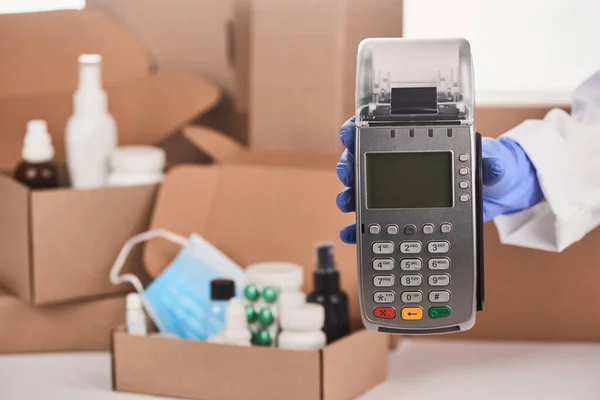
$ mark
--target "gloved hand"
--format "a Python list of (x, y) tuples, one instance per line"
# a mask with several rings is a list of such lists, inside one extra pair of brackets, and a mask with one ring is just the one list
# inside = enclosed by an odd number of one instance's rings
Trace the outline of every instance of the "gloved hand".
[[(535, 205), (543, 199), (543, 194), (537, 176), (535, 168), (526, 153), (519, 144), (508, 138), (495, 139), (489, 138), (482, 138), (483, 174), (483, 197), (484, 221), (489, 221), (499, 215), (506, 215), (522, 211)], [(341, 141), (346, 148), (337, 166), (337, 173), (340, 180), (346, 187), (337, 197), (336, 201), (339, 209), (343, 212), (354, 212), (356, 207), (354, 182), (355, 178), (355, 125), (353, 117), (341, 126), (340, 135)], [(356, 243), (356, 225), (352, 224), (343, 228), (340, 235), (342, 240), (347, 243)]]

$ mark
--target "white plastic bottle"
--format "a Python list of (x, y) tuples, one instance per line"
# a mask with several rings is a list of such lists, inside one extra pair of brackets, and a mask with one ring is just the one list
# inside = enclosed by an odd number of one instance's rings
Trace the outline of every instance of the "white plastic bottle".
[(225, 328), (213, 336), (207, 339), (207, 342), (211, 343), (235, 345), (240, 346), (251, 346), (251, 334), (248, 328), (245, 308), (243, 302), (238, 298), (235, 297), (230, 299), (226, 311), (226, 321)]
[(74, 112), (67, 123), (66, 132), (66, 151), (68, 167), (72, 186), (77, 189), (96, 188), (106, 185), (109, 168), (108, 162), (109, 155), (117, 146), (117, 131), (115, 121), (108, 111), (106, 92), (102, 89), (101, 66), (101, 56), (96, 54), (84, 54), (79, 57), (79, 83), (78, 88), (74, 95)]
[(132, 335), (147, 336), (147, 331), (146, 316), (144, 312), (141, 300), (137, 293), (129, 293), (126, 298), (126, 327), (127, 333)]
[(322, 330), (325, 318), (324, 309), (322, 305), (309, 303), (302, 306), (289, 309), (282, 315), (281, 324), (283, 330), (278, 337), (278, 347), (281, 349), (293, 350), (314, 351), (318, 350), (324, 347), (326, 343), (326, 335)]
[(243, 346), (251, 346), (251, 334), (248, 328), (247, 321), (247, 317), (244, 305), (240, 299), (235, 297), (230, 299), (226, 312), (226, 322), (223, 336), (228, 344)]

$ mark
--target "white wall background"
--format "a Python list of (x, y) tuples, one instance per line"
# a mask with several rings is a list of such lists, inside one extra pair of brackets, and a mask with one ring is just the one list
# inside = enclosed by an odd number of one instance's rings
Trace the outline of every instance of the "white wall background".
[(85, 5), (85, 0), (0, 0), (0, 13), (15, 13), (28, 12), (45, 11), (61, 9), (82, 9)]
[(404, 0), (404, 31), (406, 37), (464, 37), (471, 42), (475, 74), (476, 100), (478, 104), (520, 103), (549, 104), (569, 104), (573, 90), (581, 81), (600, 68), (600, 0)]

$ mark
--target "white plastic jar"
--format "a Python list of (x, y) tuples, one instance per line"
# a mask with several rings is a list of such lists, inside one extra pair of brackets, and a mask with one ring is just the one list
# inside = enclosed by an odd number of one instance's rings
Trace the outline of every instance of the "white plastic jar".
[(324, 324), (325, 316), (323, 305), (318, 304), (308, 303), (301, 306), (289, 309), (281, 316), (281, 323), (282, 331), (279, 335), (277, 344), (280, 349), (311, 351), (315, 351), (324, 347), (326, 343), (326, 336), (322, 329)]
[(165, 166), (166, 158), (164, 150), (154, 146), (125, 146), (117, 148), (110, 154), (109, 163), (111, 171), (108, 177), (108, 186), (127, 186), (153, 184), (160, 182), (163, 178), (163, 170)]

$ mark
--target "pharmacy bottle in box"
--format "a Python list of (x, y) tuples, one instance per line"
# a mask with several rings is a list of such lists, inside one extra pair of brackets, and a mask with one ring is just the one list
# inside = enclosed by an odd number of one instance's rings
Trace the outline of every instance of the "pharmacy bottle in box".
[(79, 189), (105, 187), (109, 171), (109, 156), (116, 147), (117, 143), (117, 133), (115, 121), (108, 111), (106, 94), (102, 87), (101, 70), (101, 56), (96, 54), (83, 55), (79, 56), (79, 84), (74, 96), (74, 109), (66, 128), (66, 153), (69, 173), (72, 187)]
[(22, 155), (23, 161), (18, 165), (13, 174), (13, 178), (27, 186), (31, 189), (46, 189), (55, 188), (60, 185), (59, 169), (57, 165), (53, 160), (54, 156), (54, 148), (53, 148), (50, 134), (48, 133), (46, 121), (42, 120), (30, 120), (27, 125), (27, 131), (24, 140)]

